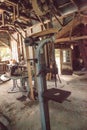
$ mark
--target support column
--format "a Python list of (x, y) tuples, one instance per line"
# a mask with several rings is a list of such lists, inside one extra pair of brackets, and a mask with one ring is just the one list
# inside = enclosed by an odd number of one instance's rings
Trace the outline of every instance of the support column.
[(30, 60), (27, 59), (31, 58), (29, 56), (29, 47), (27, 45), (26, 49), (26, 53), (27, 63), (28, 74), (28, 78), (30, 90), (30, 96), (32, 100), (34, 100), (34, 96), (32, 83), (32, 76), (31, 71)]
[[(87, 68), (87, 39), (84, 39), (80, 41), (80, 45), (79, 46), (80, 50), (84, 63), (85, 68)], [(83, 26), (85, 25), (81, 26), (81, 35), (87, 35), (87, 25)]]

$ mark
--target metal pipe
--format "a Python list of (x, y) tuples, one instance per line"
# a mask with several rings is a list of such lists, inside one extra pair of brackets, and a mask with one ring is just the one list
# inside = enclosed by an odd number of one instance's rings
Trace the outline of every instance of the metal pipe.
[(50, 38), (48, 38), (37, 42), (39, 43), (39, 44), (37, 48), (37, 56), (39, 56), (40, 49), (44, 47), (43, 46), (47, 43), (54, 41), (54, 36)]
[[(48, 105), (48, 101), (46, 101), (44, 100), (42, 95), (44, 91), (45, 91), (47, 86), (46, 87), (46, 83), (45, 74), (44, 76), (40, 74), (37, 78), (38, 93), (40, 108), (41, 118), (41, 122), (42, 130), (50, 130), (50, 126), (49, 113)], [(38, 46), (36, 50), (36, 54), (38, 61), (38, 63), (36, 65), (36, 71), (39, 73), (44, 65), (44, 63), (42, 67), (41, 62), (40, 55), (40, 51), (44, 46), (45, 44), (53, 41), (53, 38), (49, 38), (44, 40), (39, 41), (40, 44)]]

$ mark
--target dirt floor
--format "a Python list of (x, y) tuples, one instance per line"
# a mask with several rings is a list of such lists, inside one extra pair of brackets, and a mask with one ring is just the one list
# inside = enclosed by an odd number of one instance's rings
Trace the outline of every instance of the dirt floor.
[[(51, 101), (49, 102), (50, 114), (50, 118), (51, 130), (87, 130), (87, 75), (78, 76), (74, 75), (72, 76), (61, 76), (62, 84), (58, 83), (58, 88), (71, 91), (71, 94), (67, 101), (64, 101), (62, 104)], [(21, 92), (15, 93), (8, 93), (9, 88), (13, 87), (12, 86), (12, 80), (9, 81), (5, 83), (1, 84), (0, 85), (0, 113), (2, 113), (7, 116), (10, 120), (10, 122), (11, 130), (41, 130), (40, 112), (39, 107), (39, 103), (38, 101), (34, 101), (34, 102), (28, 100), (22, 102), (17, 100), (17, 98), (21, 96), (22, 94)], [(48, 87), (55, 87), (55, 84), (52, 80), (50, 83), (50, 81), (46, 84), (48, 84)]]

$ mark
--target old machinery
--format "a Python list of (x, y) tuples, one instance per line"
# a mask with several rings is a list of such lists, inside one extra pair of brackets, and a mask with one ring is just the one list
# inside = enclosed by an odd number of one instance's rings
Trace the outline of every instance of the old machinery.
[[(42, 130), (48, 130), (52, 129), (50, 127), (50, 123), (49, 108), (48, 101), (51, 100), (55, 101), (59, 103), (62, 103), (71, 93), (71, 92), (63, 90), (62, 90), (55, 88), (47, 89), (47, 85), (46, 78), (47, 71), (46, 66), (44, 52), (44, 46), (48, 44), (49, 42), (50, 44), (53, 43), (54, 39), (54, 36), (50, 36), (52, 37), (48, 37), (44, 39), (36, 41), (35, 42), (33, 38), (33, 42), (35, 43), (38, 43), (38, 47), (37, 45), (35, 52), (37, 60), (36, 67), (37, 79), (38, 95), (40, 108), (41, 122)], [(31, 43), (26, 44), (28, 45), (31, 45), (32, 41), (30, 39)], [(32, 46), (34, 45), (33, 43)], [(26, 39), (25, 40), (26, 42)]]

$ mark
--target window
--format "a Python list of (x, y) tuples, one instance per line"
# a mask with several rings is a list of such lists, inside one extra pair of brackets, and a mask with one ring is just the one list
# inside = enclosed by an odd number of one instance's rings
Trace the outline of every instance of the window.
[(63, 63), (67, 63), (65, 62), (69, 63), (70, 61), (70, 50), (63, 50)]
[(5, 61), (10, 59), (11, 57), (11, 50), (10, 49), (5, 47), (1, 47), (0, 50), (0, 57), (1, 61)]

